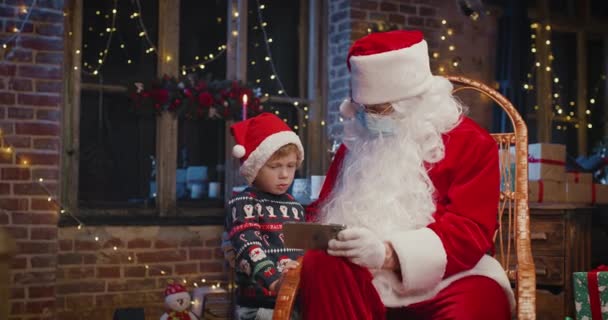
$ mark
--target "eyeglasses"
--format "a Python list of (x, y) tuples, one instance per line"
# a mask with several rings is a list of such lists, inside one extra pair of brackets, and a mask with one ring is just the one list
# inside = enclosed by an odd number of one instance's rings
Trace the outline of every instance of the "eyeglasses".
[(385, 115), (393, 113), (395, 111), (393, 107), (390, 103), (381, 103), (383, 104), (365, 105), (361, 105), (363, 109), (364, 112), (372, 114)]

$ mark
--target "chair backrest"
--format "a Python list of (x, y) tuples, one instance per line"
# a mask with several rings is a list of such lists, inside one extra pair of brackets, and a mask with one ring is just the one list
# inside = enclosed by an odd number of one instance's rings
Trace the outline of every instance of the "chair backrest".
[(528, 203), (528, 138), (527, 127), (521, 116), (509, 100), (493, 89), (481, 83), (467, 78), (455, 76), (446, 77), (455, 85), (454, 94), (466, 90), (473, 90), (485, 95), (498, 104), (510, 119), (514, 132), (493, 133), (492, 135), (498, 146), (500, 162), (501, 182), (501, 193), (498, 207), (499, 229), (495, 238), (496, 257), (507, 273), (511, 281), (515, 282), (515, 290), (517, 305), (517, 319), (535, 319), (535, 292), (536, 288), (535, 271), (530, 242), (530, 227)]

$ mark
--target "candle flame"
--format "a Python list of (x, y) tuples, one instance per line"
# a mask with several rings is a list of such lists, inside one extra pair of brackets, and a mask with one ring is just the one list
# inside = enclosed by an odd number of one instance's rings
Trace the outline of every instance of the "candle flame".
[(245, 94), (243, 94), (242, 98), (243, 104), (244, 104), (246, 105), (248, 101), (248, 96)]

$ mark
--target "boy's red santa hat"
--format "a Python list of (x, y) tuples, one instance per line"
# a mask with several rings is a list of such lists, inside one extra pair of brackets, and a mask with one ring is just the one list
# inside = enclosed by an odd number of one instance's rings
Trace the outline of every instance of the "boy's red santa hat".
[[(352, 102), (369, 105), (393, 102), (420, 95), (430, 88), (433, 78), (430, 68), (427, 42), (423, 38), (422, 32), (414, 30), (397, 30), (387, 32), (370, 34), (356, 41), (351, 47), (348, 54), (347, 62), (351, 75)], [(347, 117), (352, 116), (353, 110), (348, 110), (351, 106), (347, 103), (343, 103), (340, 107), (340, 111)]]
[(296, 145), (300, 152), (299, 162), (298, 165), (302, 162), (304, 156), (304, 152), (302, 144), (297, 134), (292, 131), (280, 118), (271, 113), (263, 113), (255, 117), (237, 123), (231, 126), (231, 132), (235, 139), (236, 143), (232, 151), (232, 155), (241, 161), (240, 173), (245, 177), (249, 184), (253, 183), (259, 171), (277, 150), (290, 143)]

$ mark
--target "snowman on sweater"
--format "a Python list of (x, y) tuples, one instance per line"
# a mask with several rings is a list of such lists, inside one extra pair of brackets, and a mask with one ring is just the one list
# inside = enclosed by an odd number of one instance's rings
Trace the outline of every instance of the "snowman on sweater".
[(185, 287), (177, 283), (167, 285), (165, 292), (165, 305), (169, 310), (161, 316), (160, 320), (197, 320), (198, 318), (189, 309), (191, 305), (191, 298)]

